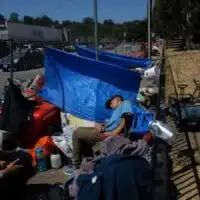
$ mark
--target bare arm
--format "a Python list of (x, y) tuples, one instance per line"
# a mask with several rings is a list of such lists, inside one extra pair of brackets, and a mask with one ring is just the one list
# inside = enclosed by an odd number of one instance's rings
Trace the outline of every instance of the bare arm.
[(0, 179), (3, 178), (5, 178), (10, 172), (10, 170), (9, 170), (6, 168), (2, 170), (0, 170)]
[(115, 136), (120, 134), (125, 127), (125, 120), (126, 119), (122, 118), (119, 126), (115, 129), (113, 131), (105, 132), (104, 135), (109, 136)]
[(5, 170), (0, 170), (0, 179), (4, 177), (5, 173)]
[(16, 160), (7, 165), (5, 169), (1, 170), (0, 171), (0, 178), (2, 178), (11, 173), (17, 170), (18, 169), (24, 167), (22, 165), (18, 165), (16, 164), (19, 160), (20, 159), (16, 159)]
[(10, 171), (6, 168), (2, 170), (0, 170), (0, 179), (3, 178), (8, 175)]
[(95, 123), (95, 128), (98, 133), (99, 131), (99, 133), (104, 131), (104, 129), (105, 125), (102, 123)]

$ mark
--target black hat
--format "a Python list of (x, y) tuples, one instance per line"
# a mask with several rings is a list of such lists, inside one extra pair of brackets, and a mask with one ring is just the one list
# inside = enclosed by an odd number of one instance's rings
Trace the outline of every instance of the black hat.
[(122, 96), (118, 95), (115, 95), (113, 96), (109, 99), (106, 101), (105, 106), (107, 109), (111, 109), (110, 105), (112, 100), (116, 98), (120, 98), (121, 102), (122, 101), (124, 100)]

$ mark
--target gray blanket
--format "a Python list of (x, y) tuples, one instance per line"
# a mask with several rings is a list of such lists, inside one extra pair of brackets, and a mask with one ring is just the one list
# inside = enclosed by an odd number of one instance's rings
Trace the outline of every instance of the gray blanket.
[(142, 157), (148, 161), (150, 164), (151, 162), (151, 148), (147, 143), (145, 140), (141, 139), (136, 141), (132, 141), (122, 136), (113, 136), (115, 137), (110, 137), (101, 142), (100, 150), (102, 155), (107, 156), (109, 156), (115, 154), (125, 154), (134, 155)]

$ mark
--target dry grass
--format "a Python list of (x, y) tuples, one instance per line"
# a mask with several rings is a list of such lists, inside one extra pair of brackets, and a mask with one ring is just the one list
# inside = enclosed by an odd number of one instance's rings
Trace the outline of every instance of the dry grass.
[[(177, 130), (174, 123), (172, 119), (168, 119), (168, 125), (173, 129), (176, 136), (174, 142), (170, 155), (173, 162), (173, 172), (172, 179), (179, 193), (177, 199), (182, 200), (196, 200), (200, 199), (198, 187), (198, 182), (195, 176), (195, 168), (198, 173), (198, 178), (200, 175), (200, 155), (199, 151), (200, 141), (200, 133), (188, 132), (190, 143), (192, 148), (192, 152), (189, 151), (185, 136), (183, 132), (182, 133)], [(200, 81), (200, 51), (187, 51), (183, 52), (167, 51), (166, 54), (165, 77), (165, 91), (166, 103), (168, 98), (169, 94), (174, 94), (176, 89), (179, 94), (180, 90), (178, 87), (179, 84), (186, 84), (189, 86), (185, 89), (185, 93), (193, 93), (195, 86), (192, 79), (196, 79)], [(191, 155), (194, 155), (196, 165), (193, 165), (191, 161)]]
[[(168, 75), (166, 79), (166, 94), (168, 97), (169, 93), (173, 93), (175, 92), (174, 85), (172, 79), (172, 75), (173, 75), (175, 82), (175, 86), (178, 92), (180, 92), (180, 90), (178, 87), (179, 84), (186, 84), (189, 86), (185, 89), (185, 93), (191, 93), (194, 91), (195, 85), (193, 81), (193, 79), (195, 79), (200, 80), (200, 75), (199, 77), (200, 71), (200, 51), (183, 51), (177, 52), (168, 50), (166, 54), (167, 58), (167, 63), (166, 74)], [(171, 67), (172, 74), (171, 74), (169, 66)]]

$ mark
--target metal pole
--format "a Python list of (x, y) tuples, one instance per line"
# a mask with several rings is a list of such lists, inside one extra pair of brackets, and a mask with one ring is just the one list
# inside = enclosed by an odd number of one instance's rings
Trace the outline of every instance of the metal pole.
[(152, 9), (152, 0), (147, 0), (147, 9), (148, 23), (148, 58), (151, 59), (152, 44), (152, 34), (151, 30), (152, 32), (151, 27), (152, 23), (151, 19)]
[(13, 80), (13, 43), (11, 39), (9, 43), (10, 43), (10, 79)]
[(97, 0), (93, 0), (94, 2), (94, 36), (95, 50), (96, 60), (98, 60), (98, 10), (97, 6), (98, 8), (97, 4)]

